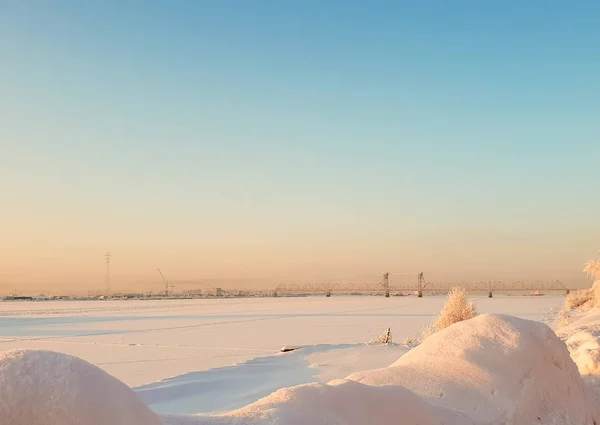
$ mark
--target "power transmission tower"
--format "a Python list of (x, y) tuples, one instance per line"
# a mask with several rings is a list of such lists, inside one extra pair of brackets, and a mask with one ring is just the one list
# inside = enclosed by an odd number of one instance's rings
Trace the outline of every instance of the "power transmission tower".
[(108, 298), (110, 294), (110, 267), (111, 255), (110, 251), (105, 253), (106, 271), (106, 283), (105, 281), (106, 287), (106, 298)]

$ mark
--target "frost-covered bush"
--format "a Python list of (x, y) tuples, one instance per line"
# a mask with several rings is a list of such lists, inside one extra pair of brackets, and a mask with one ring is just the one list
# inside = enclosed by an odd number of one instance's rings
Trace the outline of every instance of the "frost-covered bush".
[(574, 291), (568, 294), (565, 299), (565, 304), (563, 310), (559, 313), (558, 322), (560, 326), (565, 326), (569, 324), (569, 313), (571, 310), (586, 311), (596, 307), (600, 307), (600, 259), (586, 261), (583, 271), (594, 280), (594, 282), (591, 288), (582, 289)]
[(465, 288), (459, 287), (454, 287), (449, 292), (444, 305), (440, 313), (427, 328), (422, 331), (422, 340), (426, 339), (428, 336), (445, 328), (455, 323), (473, 318), (478, 314), (475, 304), (468, 300)]
[(581, 289), (572, 292), (567, 295), (565, 299), (565, 310), (570, 310), (579, 308), (582, 309), (588, 309), (593, 307), (595, 303), (594, 296), (594, 292), (590, 289)]
[(599, 259), (587, 261), (583, 270), (590, 277), (596, 280), (600, 280), (600, 257)]

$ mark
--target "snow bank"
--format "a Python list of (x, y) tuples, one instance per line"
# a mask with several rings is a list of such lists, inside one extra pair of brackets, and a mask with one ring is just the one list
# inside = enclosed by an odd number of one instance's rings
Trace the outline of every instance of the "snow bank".
[(559, 323), (561, 327), (556, 334), (565, 342), (572, 358), (577, 366), (580, 373), (587, 378), (594, 377), (594, 383), (589, 379), (585, 380), (596, 388), (597, 392), (600, 388), (600, 264), (600, 258), (596, 260), (591, 260), (586, 263), (583, 271), (590, 277), (595, 280), (591, 288), (578, 290), (567, 295), (564, 308), (559, 314)]
[(600, 308), (595, 308), (583, 315), (569, 325), (558, 330), (557, 334), (566, 344), (573, 360), (577, 366), (581, 375), (589, 375), (600, 376)]
[(160, 420), (138, 398), (130, 388), (100, 369), (80, 359), (68, 355), (45, 351), (34, 351), (14, 350), (0, 354), (0, 423), (14, 425), (158, 425)]
[(600, 375), (600, 344), (599, 344), (597, 332), (595, 333), (588, 331), (581, 331), (571, 336), (565, 341), (573, 359), (581, 375)]
[(536, 423), (553, 424), (569, 424), (600, 423), (600, 416), (591, 392), (584, 384), (565, 346), (549, 327), (540, 323), (508, 316), (486, 314), (467, 321), (458, 323), (430, 336), (423, 344), (409, 352), (388, 368), (352, 375), (348, 378), (369, 385), (399, 385), (411, 390), (433, 404), (458, 410), (479, 423), (510, 423), (515, 425)]

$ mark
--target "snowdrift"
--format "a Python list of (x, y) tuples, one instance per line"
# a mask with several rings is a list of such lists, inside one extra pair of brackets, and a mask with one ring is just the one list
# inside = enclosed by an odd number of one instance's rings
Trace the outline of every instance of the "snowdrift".
[(425, 343), (407, 353), (388, 368), (351, 375), (348, 379), (371, 385), (398, 385), (409, 389), (434, 404), (458, 410), (478, 423), (545, 424), (584, 424), (599, 423), (600, 416), (592, 392), (585, 386), (565, 345), (550, 328), (543, 324), (509, 316), (486, 314), (454, 325), (429, 337)]
[(325, 384), (308, 384), (280, 390), (265, 398), (245, 408), (221, 416), (212, 416), (164, 417), (164, 424), (169, 425), (317, 425), (343, 424), (348, 425), (378, 425), (400, 423), (404, 425), (423, 425), (432, 424), (467, 425), (471, 423), (453, 412), (435, 408), (411, 392), (401, 387), (387, 386), (373, 387), (346, 380), (338, 380)]
[(0, 425), (160, 425), (159, 419), (137, 396), (129, 387), (100, 369), (80, 359), (68, 355), (45, 351), (30, 351), (17, 350), (0, 353)]
[[(551, 424), (574, 425), (600, 423), (600, 417), (594, 393), (585, 385), (565, 345), (546, 325), (508, 316), (483, 315), (455, 324), (431, 336), (421, 345), (403, 356), (389, 368), (355, 374), (344, 380), (338, 380), (325, 384), (307, 384), (280, 390), (244, 408), (221, 415), (203, 416), (161, 416), (164, 425), (325, 425), (333, 424), (356, 425), (387, 425), (397, 423), (405, 425), (500, 425)], [(21, 352), (9, 353), (0, 358), (0, 419), (11, 418), (7, 423), (22, 425), (84, 424), (89, 425), (157, 425), (157, 419), (126, 386), (93, 366), (68, 356), (46, 352)]]

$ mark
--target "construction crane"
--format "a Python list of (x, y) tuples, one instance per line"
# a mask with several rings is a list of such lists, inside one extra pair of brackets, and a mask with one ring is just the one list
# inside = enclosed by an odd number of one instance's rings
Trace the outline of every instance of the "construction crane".
[(169, 285), (169, 283), (164, 276), (161, 270), (159, 269), (157, 269), (161, 276), (163, 283), (165, 287), (165, 296), (168, 297), (169, 293), (169, 289), (170, 287), (173, 288), (173, 285)]

